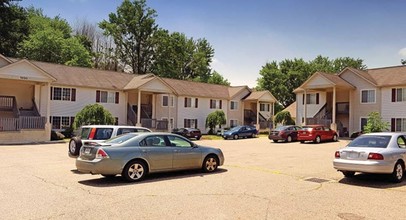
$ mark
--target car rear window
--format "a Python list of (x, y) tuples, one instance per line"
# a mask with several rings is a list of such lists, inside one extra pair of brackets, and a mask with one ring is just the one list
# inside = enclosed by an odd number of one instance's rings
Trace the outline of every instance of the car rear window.
[(82, 128), (80, 132), (80, 135), (81, 139), (88, 139), (88, 138), (91, 128)]
[(281, 126), (279, 127), (278, 127), (274, 130), (277, 131), (282, 131), (286, 129), (287, 128), (289, 127), (285, 126)]
[(113, 131), (113, 128), (96, 128), (95, 137), (94, 135), (93, 140), (105, 140), (110, 139)]
[(373, 136), (371, 135), (364, 135), (366, 136), (361, 136), (355, 139), (346, 146), (349, 147), (362, 147), (381, 148), (386, 148), (391, 138), (391, 136), (385, 135)]
[(313, 129), (313, 127), (302, 127), (301, 130), (308, 131), (312, 131)]
[(137, 136), (139, 134), (135, 133), (126, 133), (128, 134), (124, 134), (113, 138), (106, 141), (105, 142), (105, 143), (116, 144), (122, 143), (127, 141), (132, 138)]

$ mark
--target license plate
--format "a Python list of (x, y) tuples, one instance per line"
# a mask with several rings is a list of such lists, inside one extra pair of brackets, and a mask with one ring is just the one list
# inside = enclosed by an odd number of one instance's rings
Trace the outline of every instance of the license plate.
[(357, 152), (349, 152), (349, 157), (352, 158), (359, 158), (359, 153)]
[(90, 154), (91, 149), (90, 148), (86, 148), (85, 150), (85, 154)]

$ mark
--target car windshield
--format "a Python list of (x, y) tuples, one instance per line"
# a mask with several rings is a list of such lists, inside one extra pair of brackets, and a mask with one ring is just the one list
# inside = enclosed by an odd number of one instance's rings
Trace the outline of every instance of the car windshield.
[(230, 131), (238, 131), (241, 130), (239, 129), (243, 127), (240, 126), (236, 126), (238, 127), (231, 128)]
[(361, 136), (355, 139), (346, 146), (349, 147), (362, 147), (381, 148), (386, 148), (391, 138), (391, 136), (387, 135), (363, 135), (365, 136)]
[(124, 142), (135, 137), (140, 134), (134, 133), (126, 133), (128, 134), (124, 134), (110, 139), (104, 142), (104, 143), (113, 144), (119, 144)]
[(281, 126), (279, 127), (278, 127), (274, 130), (277, 131), (282, 131), (288, 128), (288, 126)]

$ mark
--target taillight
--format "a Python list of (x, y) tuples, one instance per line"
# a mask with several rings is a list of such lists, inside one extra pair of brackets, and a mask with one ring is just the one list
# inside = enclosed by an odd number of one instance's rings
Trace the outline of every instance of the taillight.
[(98, 149), (96, 154), (96, 158), (101, 159), (105, 158), (109, 158), (108, 154), (102, 149)]
[(96, 132), (96, 128), (92, 128), (90, 134), (89, 133), (89, 138), (88, 139), (92, 140), (94, 137)]
[(335, 153), (335, 158), (340, 158), (340, 153), (341, 152), (337, 151)]
[(368, 159), (375, 160), (383, 160), (384, 158), (382, 154), (376, 153), (369, 153), (368, 158)]

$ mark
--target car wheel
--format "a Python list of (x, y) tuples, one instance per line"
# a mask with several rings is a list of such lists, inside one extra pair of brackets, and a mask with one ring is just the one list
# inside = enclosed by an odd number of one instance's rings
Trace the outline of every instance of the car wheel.
[(316, 143), (320, 143), (321, 141), (321, 140), (320, 136), (316, 136), (315, 140), (313, 141)]
[(394, 168), (392, 175), (392, 178), (393, 182), (398, 183), (402, 182), (404, 175), (405, 169), (403, 163), (402, 163), (398, 161), (395, 165)]
[(203, 163), (202, 168), (204, 172), (213, 172), (217, 170), (219, 162), (218, 158), (214, 155), (209, 155), (204, 159)]
[(274, 138), (273, 142), (276, 143), (279, 141), (275, 139)]
[(348, 178), (353, 177), (355, 174), (355, 172), (353, 171), (342, 171), (343, 175)]
[(195, 138), (197, 139), (195, 140), (200, 140), (201, 138), (201, 136), (199, 136)]
[(233, 139), (239, 139), (239, 137), (236, 133), (233, 137)]
[(139, 181), (144, 178), (147, 172), (147, 167), (145, 163), (141, 161), (137, 160), (133, 160), (135, 161), (130, 161), (125, 167), (123, 170), (122, 175), (122, 177), (126, 180), (130, 182)]
[(289, 134), (286, 139), (286, 142), (291, 142), (292, 140), (292, 138)]
[(335, 134), (333, 137), (332, 141), (334, 142), (338, 141), (338, 136)]
[(78, 137), (74, 137), (70, 140), (68, 148), (69, 152), (72, 156), (78, 156), (80, 151), (81, 145), (82, 147), (82, 142), (80, 138)]
[(305, 143), (305, 141), (300, 141), (300, 143)]

